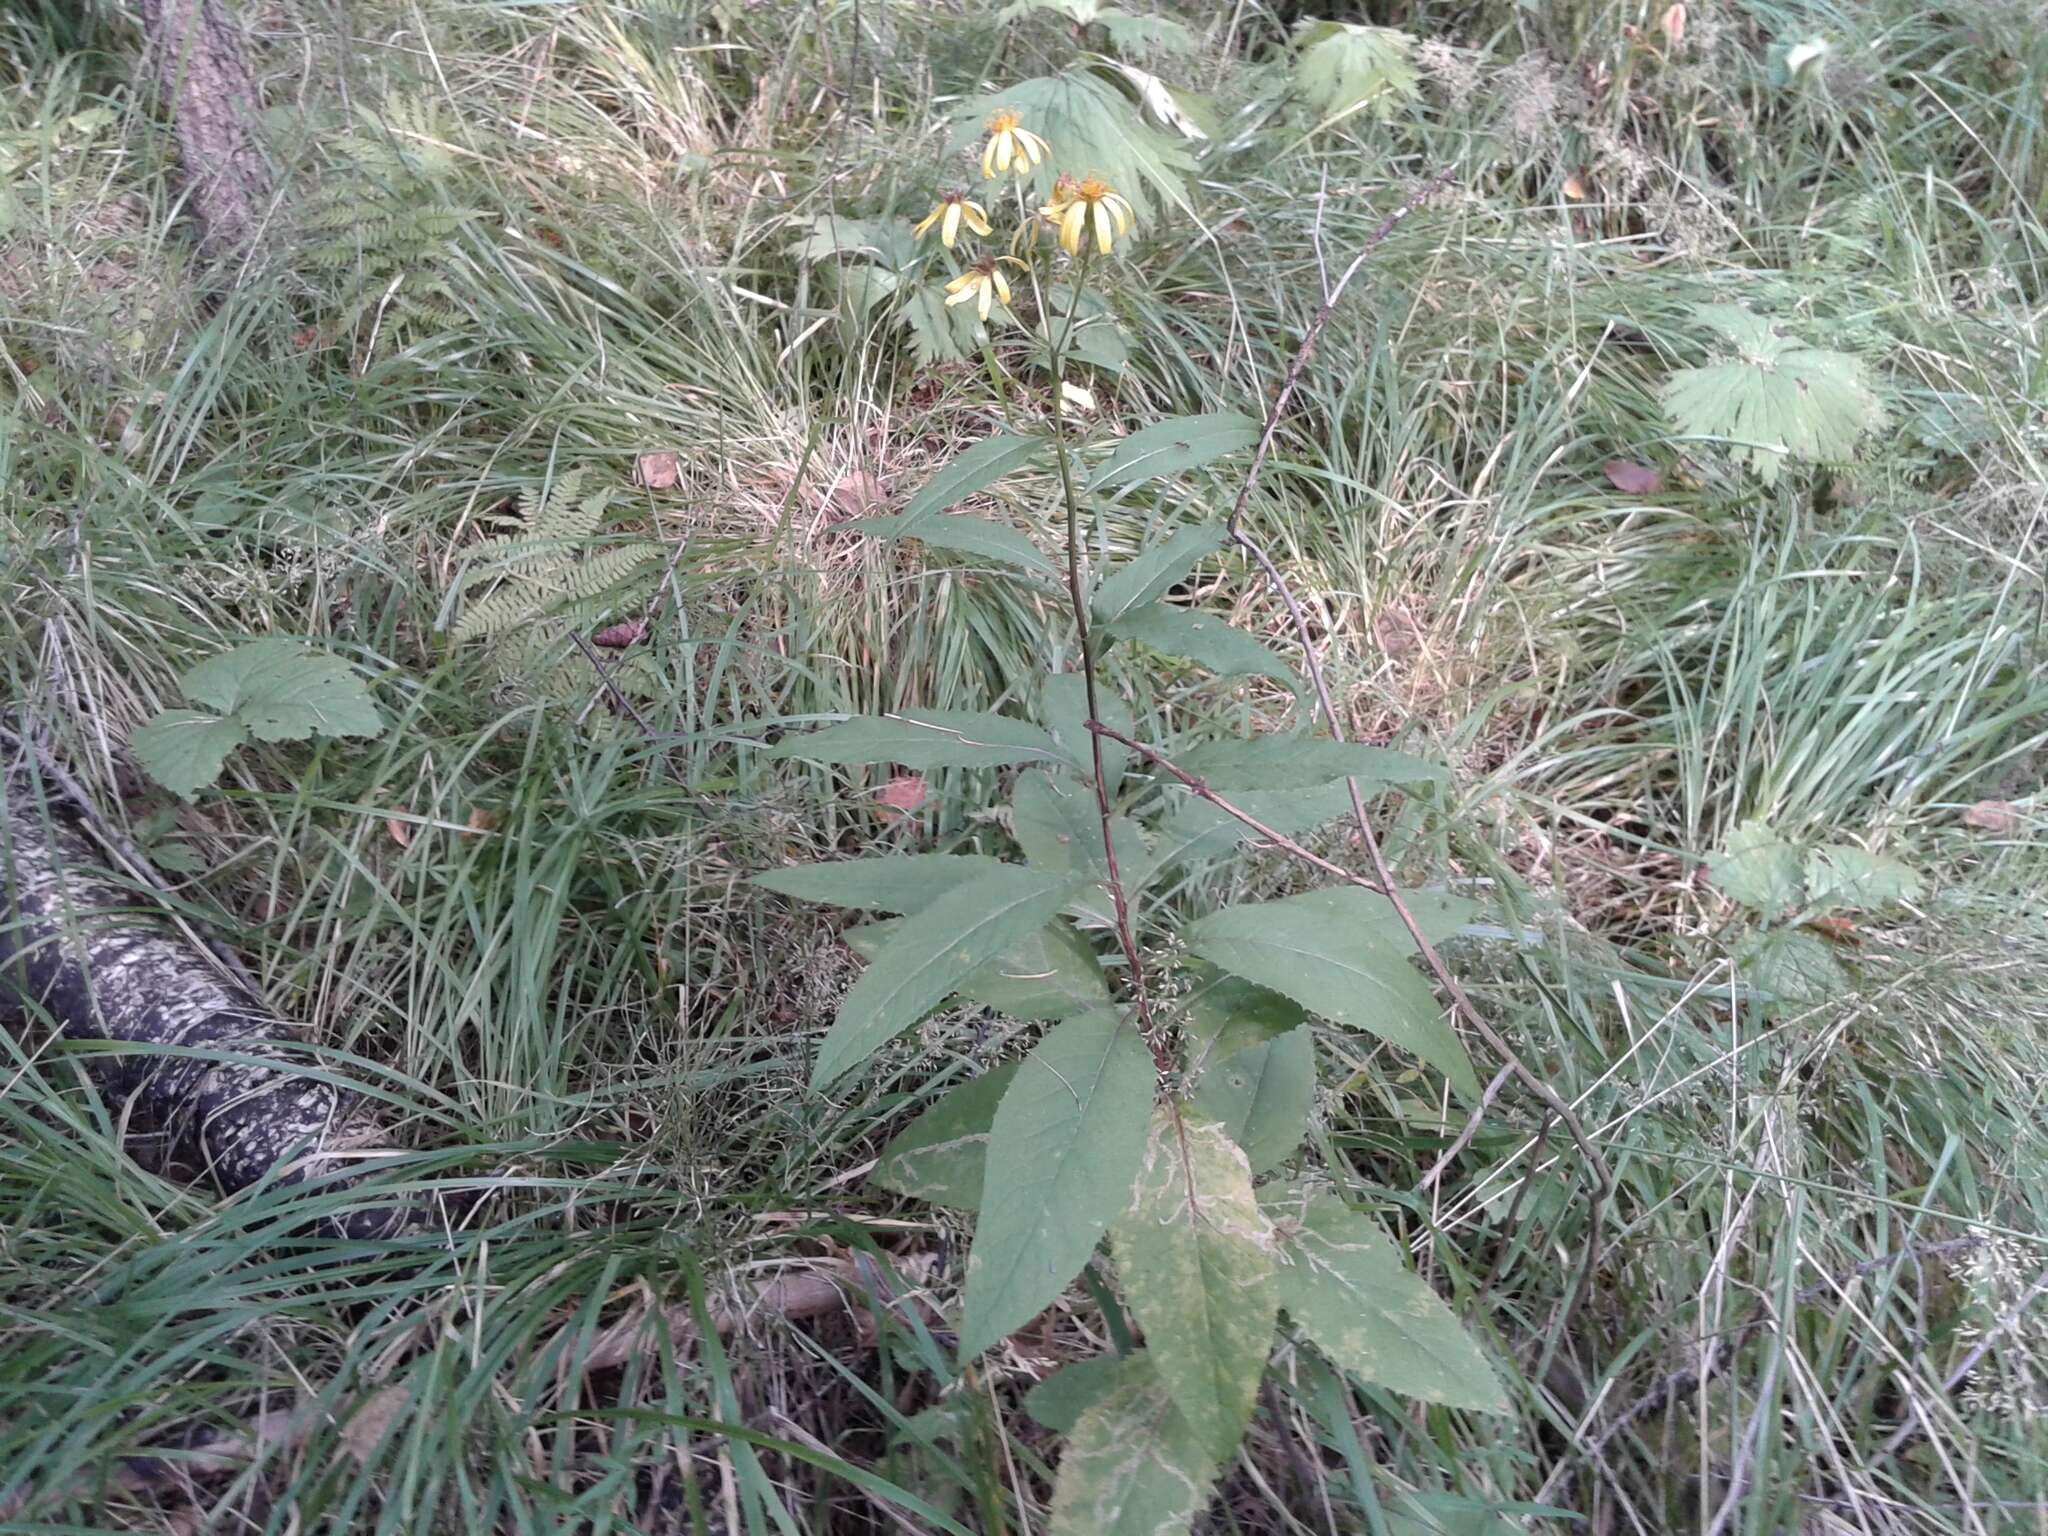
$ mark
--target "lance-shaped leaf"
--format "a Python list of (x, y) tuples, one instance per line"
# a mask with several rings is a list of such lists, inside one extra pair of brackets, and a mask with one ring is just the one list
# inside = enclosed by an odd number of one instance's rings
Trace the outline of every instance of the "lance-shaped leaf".
[(1066, 759), (1047, 732), (1027, 722), (991, 713), (936, 709), (853, 719), (780, 742), (768, 749), (768, 755), (839, 765), (899, 764), (916, 769), (999, 766), (1028, 761), (1062, 762)]
[(982, 440), (957, 454), (924, 484), (903, 509), (902, 517), (913, 520), (944, 512), (1036, 458), (1048, 446), (1043, 438), (1001, 434)]
[(1412, 791), (1440, 786), (1449, 780), (1445, 767), (1401, 752), (1354, 742), (1338, 742), (1328, 738), (1296, 738), (1268, 735), (1248, 739), (1210, 742), (1174, 756), (1177, 764), (1219, 792), (1304, 790), (1356, 777), (1366, 789), (1395, 784)]
[(1208, 1453), (1219, 1461), (1230, 1456), (1242, 1436), (1270, 1350), (1278, 1305), (1268, 1223), (1258, 1207), (1245, 1154), (1219, 1125), (1183, 1111), (1156, 1111), (1128, 1208), (1111, 1227), (1111, 1239), (1127, 1304), (1143, 1328), (1156, 1374)]
[(1312, 1031), (1298, 1027), (1278, 1037), (1231, 1053), (1208, 1068), (1190, 1102), (1196, 1112), (1219, 1123), (1245, 1154), (1254, 1174), (1267, 1172), (1290, 1156), (1302, 1141), (1314, 1100), (1315, 1060)]
[[(1095, 794), (1066, 775), (1058, 779), (1029, 771), (1018, 777), (1011, 804), (1011, 830), (1030, 867), (1070, 875), (1083, 884), (1069, 910), (1085, 927), (1104, 928), (1114, 925), (1114, 902), (1107, 884), (1109, 867), (1104, 853), (1099, 805)], [(1125, 817), (1111, 819), (1111, 835), (1118, 855), (1119, 871), (1126, 879), (1144, 863), (1148, 855), (1136, 824)]]
[(1183, 528), (1161, 543), (1125, 561), (1104, 578), (1090, 606), (1097, 622), (1107, 625), (1152, 602), (1184, 578), (1204, 558), (1221, 547), (1225, 536), (1222, 528), (1213, 524)]
[(846, 996), (822, 1045), (811, 1083), (815, 1089), (829, 1085), (958, 989), (961, 981), (1047, 922), (1072, 894), (1073, 884), (1066, 878), (1008, 865), (957, 888), (949, 899), (905, 919)]
[(969, 1257), (960, 1353), (969, 1359), (1032, 1319), (1058, 1296), (1085, 1264), (1111, 1220), (1125, 1208), (1144, 1147), (1154, 1087), (1154, 1066), (1135, 1025), (1106, 1009), (1055, 1025), (1025, 1060), (996, 1113), (988, 1150), (982, 1207)]
[(1219, 1467), (1160, 1379), (1148, 1350), (1119, 1361), (1112, 1383), (1080, 1413), (1061, 1458), (1049, 1526), (1051, 1536), (1167, 1536), (1187, 1530), (1207, 1502)]
[(841, 525), (842, 530), (881, 540), (916, 538), (929, 545), (989, 559), (1048, 576), (1056, 570), (1052, 562), (1019, 530), (972, 513), (938, 514), (917, 518), (904, 514), (855, 519)]
[(803, 865), (766, 871), (753, 877), (752, 883), (774, 892), (800, 899), (865, 910), (910, 914), (923, 910), (961, 885), (1003, 868), (1001, 861), (982, 855), (916, 854)]
[(1020, 1064), (1008, 1062), (950, 1090), (920, 1114), (888, 1146), (869, 1175), (869, 1181), (903, 1195), (954, 1208), (972, 1210), (981, 1203), (987, 1145), (996, 1111)]
[[(1198, 920), (1185, 931), (1190, 950), (1225, 970), (1294, 999), (1304, 1007), (1339, 1024), (1373, 1033), (1441, 1070), (1460, 1093), (1476, 1099), (1479, 1087), (1463, 1046), (1444, 1020), (1431, 986), (1406, 958), (1414, 946), (1386, 898), (1354, 886), (1342, 885), (1278, 901), (1230, 907)], [(1408, 898), (1418, 925), (1432, 942), (1457, 930), (1470, 915), (1471, 905), (1446, 899), (1428, 900), (1419, 894)]]
[[(1085, 728), (1088, 717), (1085, 679), (1078, 671), (1053, 674), (1045, 680), (1039, 714), (1059, 747), (1080, 770), (1083, 778), (1093, 783), (1096, 736)], [(1100, 722), (1127, 737), (1134, 737), (1135, 722), (1129, 709), (1105, 681), (1098, 684), (1098, 702), (1101, 712)], [(1110, 795), (1116, 795), (1128, 762), (1129, 749), (1107, 737), (1100, 740), (1103, 777)]]
[(1089, 490), (1121, 489), (1155, 477), (1174, 475), (1206, 465), (1223, 456), (1252, 448), (1258, 441), (1262, 424), (1245, 413), (1227, 411), (1161, 420), (1123, 439), (1090, 478)]
[[(1246, 823), (1207, 800), (1186, 793), (1182, 803), (1161, 823), (1145, 874), (1148, 879), (1180, 865), (1225, 856), (1245, 842), (1260, 837)], [(1265, 827), (1284, 836), (1295, 836), (1352, 814), (1348, 786), (1341, 780), (1308, 788), (1270, 791), (1234, 790), (1226, 793), (1233, 806)]]
[[(1016, 1019), (1063, 1019), (1110, 1004), (1110, 991), (1092, 947), (1064, 919), (1055, 919), (1007, 948), (996, 958), (961, 979), (955, 995)], [(893, 919), (850, 928), (841, 937), (862, 959), (875, 960), (901, 924)]]
[(1351, 1210), (1333, 1194), (1322, 1194), (1304, 1204), (1299, 1194), (1282, 1193), (1265, 1205), (1278, 1239), (1277, 1290), (1281, 1306), (1309, 1339), (1335, 1364), (1365, 1380), (1434, 1403), (1495, 1413), (1509, 1412), (1509, 1402), (1487, 1360), (1447, 1306), (1408, 1267), (1400, 1251), (1369, 1217)]
[(1215, 614), (1154, 601), (1129, 611), (1110, 625), (1110, 633), (1120, 638), (1135, 641), (1161, 653), (1192, 660), (1224, 677), (1248, 675), (1267, 676), (1300, 693), (1300, 681), (1289, 666), (1252, 635), (1235, 628)]

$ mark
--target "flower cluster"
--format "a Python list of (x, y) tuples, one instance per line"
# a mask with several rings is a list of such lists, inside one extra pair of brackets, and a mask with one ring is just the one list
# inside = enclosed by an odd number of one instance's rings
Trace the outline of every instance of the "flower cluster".
[[(1050, 228), (1069, 257), (1080, 258), (1088, 245), (1105, 256), (1133, 228), (1135, 217), (1131, 203), (1097, 176), (1079, 179), (1063, 174), (1057, 178), (1049, 201), (1024, 219), (1011, 243), (1013, 251), (1042, 225)], [(999, 111), (989, 119), (981, 160), (984, 179), (1028, 176), (1047, 159), (1047, 141), (1024, 127), (1015, 111)], [(982, 257), (946, 284), (947, 306), (976, 303), (979, 317), (986, 322), (996, 304), (1009, 305), (1012, 291), (1003, 267), (1024, 265), (1014, 256)], [(952, 251), (965, 234), (986, 238), (993, 233), (986, 208), (961, 190), (943, 194), (912, 231), (919, 239), (936, 230), (942, 247)]]

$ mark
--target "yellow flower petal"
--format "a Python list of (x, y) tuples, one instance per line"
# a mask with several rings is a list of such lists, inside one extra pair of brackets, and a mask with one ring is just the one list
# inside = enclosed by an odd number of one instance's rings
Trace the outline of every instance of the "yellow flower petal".
[(914, 227), (913, 235), (920, 238), (942, 217), (946, 210), (946, 205), (942, 203), (935, 206), (929, 214)]
[(985, 148), (982, 160), (982, 168), (985, 179), (993, 178), (997, 173), (994, 165), (994, 161), (999, 141), (993, 137)]
[(1085, 232), (1089, 209), (1087, 203), (1076, 200), (1065, 209), (1060, 228), (1060, 240), (1063, 248), (1072, 256), (1078, 256), (1081, 242)]
[(1006, 306), (1011, 302), (1011, 289), (1006, 277), (998, 268), (992, 272), (991, 277), (998, 296)]
[(979, 299), (978, 314), (981, 321), (986, 322), (990, 316), (994, 295), (994, 284), (985, 278), (979, 286)]
[(979, 236), (986, 237), (991, 234), (992, 230), (983, 210), (974, 202), (966, 202), (961, 205), (962, 218), (967, 228)]
[(942, 245), (950, 250), (955, 244), (961, 220), (961, 204), (957, 201), (951, 201), (946, 205), (941, 232)]
[(949, 285), (949, 295), (945, 302), (947, 307), (952, 307), (959, 304), (972, 301), (977, 297), (974, 286), (959, 287), (957, 291), (952, 291), (954, 285)]

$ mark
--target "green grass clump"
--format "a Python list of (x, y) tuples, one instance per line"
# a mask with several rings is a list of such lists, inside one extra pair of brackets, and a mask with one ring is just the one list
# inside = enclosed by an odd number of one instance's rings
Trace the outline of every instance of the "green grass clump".
[[(224, 283), (191, 253), (171, 139), (139, 90), (114, 8), (16, 7), (0, 43), (0, 691), (171, 881), (179, 908), (229, 941), (412, 1148), (378, 1178), (475, 1194), (459, 1232), (351, 1246), (311, 1236), (323, 1200), (271, 1191), (226, 1204), (124, 1151), (123, 1113), (35, 1026), (0, 1036), (0, 1511), (39, 1528), (712, 1531), (1041, 1530), (1060, 1441), (1021, 1402), (1055, 1365), (1129, 1340), (1099, 1283), (968, 1374), (952, 1358), (964, 1236), (953, 1216), (865, 1184), (868, 1161), (937, 1090), (1013, 1047), (1008, 1020), (944, 1013), (831, 1097), (803, 1087), (854, 962), (828, 921), (744, 883), (761, 868), (872, 849), (1000, 850), (988, 771), (932, 772), (919, 810), (887, 815), (870, 780), (763, 756), (780, 733), (849, 714), (1016, 705), (1073, 652), (1055, 589), (985, 560), (846, 530), (998, 427), (980, 360), (921, 362), (914, 319), (817, 228), (824, 215), (904, 223), (974, 168), (950, 148), (957, 104), (1123, 44), (994, 6), (460, 3), (246, 4), (287, 196), (263, 258)], [(1440, 170), (1449, 178), (1378, 245), (1310, 355), (1246, 521), (1302, 598), (1348, 729), (1452, 763), (1447, 800), (1389, 821), (1398, 868), (1486, 894), (1504, 934), (1453, 954), (1478, 1003), (1586, 1123), (1619, 1185), (1581, 1305), (1589, 1200), (1571, 1145), (1512, 1082), (1440, 1182), (1422, 1182), (1463, 1121), (1398, 1062), (1323, 1040), (1312, 1165), (1393, 1229), (1514, 1384), (1514, 1420), (1421, 1409), (1284, 1351), (1205, 1531), (1513, 1531), (1562, 1508), (1612, 1531), (2029, 1530), (2046, 1498), (2042, 1075), (2048, 982), (2044, 252), (2048, 252), (2048, 46), (2023, 5), (1695, 6), (1676, 42), (1642, 6), (1412, 5), (1416, 99), (1329, 123), (1290, 100), (1270, 8), (1173, 6), (1198, 46), (1125, 57), (1176, 86), (1208, 135), (1117, 269), (1088, 376), (1102, 436), (1182, 413), (1266, 410), (1318, 309), (1323, 282)], [(391, 727), (377, 741), (251, 748), (191, 804), (137, 776), (124, 745), (195, 663), (262, 634), (309, 637), (370, 680)], [(1733, 303), (1857, 364), (1886, 413), (1849, 458), (1760, 478), (1735, 444), (1685, 435), (1663, 407), (1670, 375), (1732, 356), (1699, 311)], [(1741, 962), (1764, 925), (1704, 873), (1745, 822), (1903, 860), (1922, 894), (1830, 926), (1828, 995), (1772, 994)], [(1116, 677), (1148, 740), (1301, 723), (1288, 691), (1154, 659)], [(1087, 535), (1102, 560), (1228, 511), (1237, 483), (1203, 473), (1127, 495)], [(1290, 616), (1239, 560), (1218, 557), (1185, 592), (1294, 656)], [(972, 506), (1055, 547), (1058, 485), (1042, 467), (1009, 477)], [(1254, 897), (1295, 890), (1295, 871), (1263, 856), (1188, 878)], [(570, 635), (649, 614), (641, 643), (585, 655)], [(820, 1276), (852, 1304), (787, 1305)], [(1655, 491), (1619, 489), (1611, 464), (1655, 471)], [(860, 1299), (879, 1272), (908, 1303)]]

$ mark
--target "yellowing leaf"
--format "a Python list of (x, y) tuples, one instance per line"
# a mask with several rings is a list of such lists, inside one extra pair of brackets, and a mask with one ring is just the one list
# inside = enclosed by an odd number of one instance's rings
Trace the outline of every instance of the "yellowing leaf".
[(1127, 1209), (1110, 1233), (1127, 1304), (1144, 1329), (1154, 1371), (1207, 1453), (1219, 1461), (1231, 1455), (1243, 1434), (1271, 1346), (1277, 1305), (1268, 1224), (1258, 1208), (1245, 1155), (1217, 1123), (1162, 1109), (1156, 1112)]
[(1060, 1461), (1050, 1522), (1050, 1536), (1169, 1536), (1186, 1531), (1207, 1502), (1218, 1468), (1158, 1377), (1148, 1350), (1119, 1362), (1112, 1383), (1081, 1412)]

